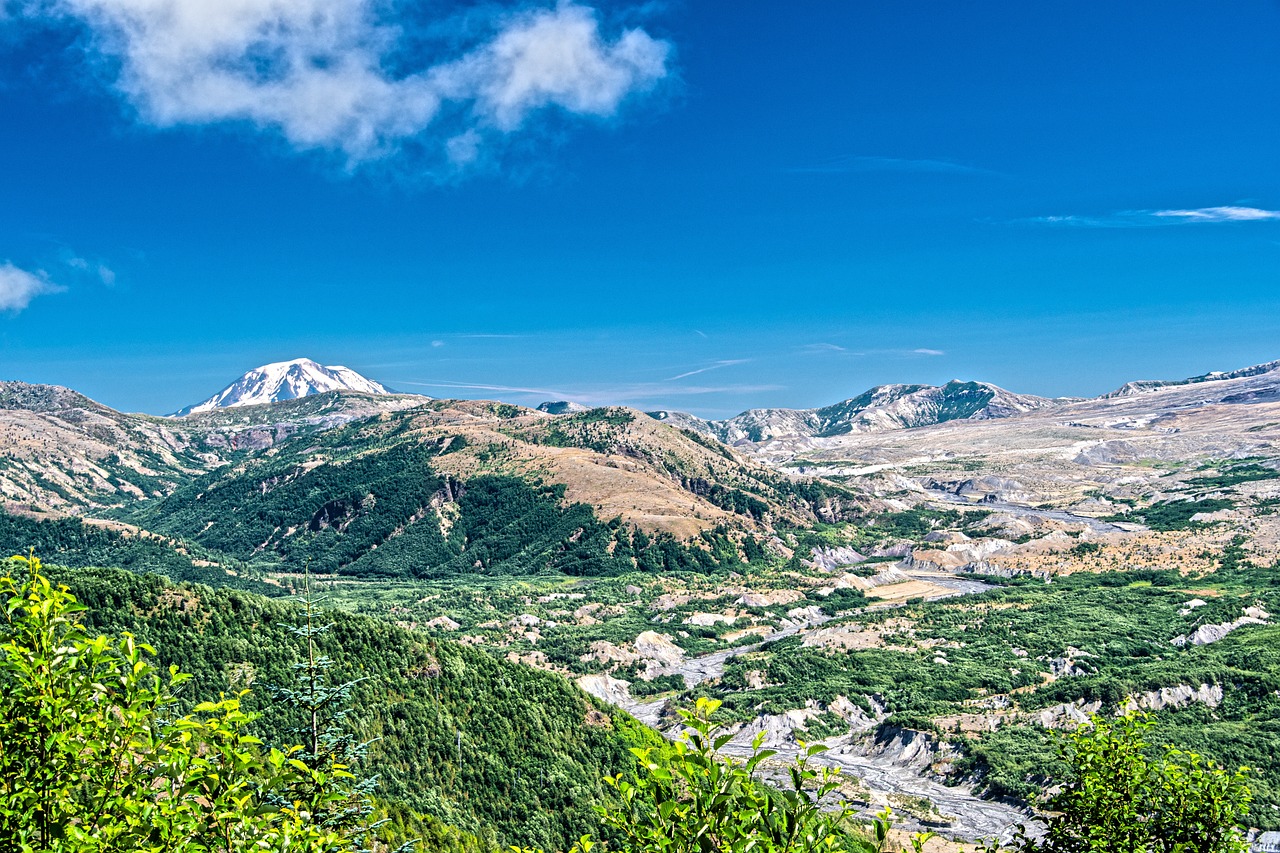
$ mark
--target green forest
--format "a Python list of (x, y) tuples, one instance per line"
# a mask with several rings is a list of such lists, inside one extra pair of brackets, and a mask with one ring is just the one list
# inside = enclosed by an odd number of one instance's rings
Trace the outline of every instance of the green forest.
[[(362, 738), (372, 739), (367, 770), (380, 780), (380, 796), (389, 808), (429, 815), (495, 845), (516, 844), (566, 850), (581, 833), (599, 827), (594, 807), (608, 796), (603, 777), (635, 768), (629, 747), (651, 743), (655, 735), (620, 713), (603, 706), (557, 676), (505, 662), (467, 646), (412, 634), (381, 620), (328, 611), (332, 630), (317, 641), (339, 680), (360, 679), (353, 692), (353, 723)], [(303, 650), (291, 629), (301, 616), (296, 602), (275, 601), (234, 589), (169, 584), (162, 577), (99, 569), (53, 569), (52, 578), (66, 585), (88, 609), (83, 620), (94, 632), (129, 632), (158, 649), (160, 666), (174, 665), (193, 676), (179, 696), (190, 703), (248, 688), (243, 707), (259, 716), (253, 727), (266, 743), (284, 743), (299, 724), (272, 701), (272, 688), (289, 684)]]
[[(156, 578), (103, 570), (56, 573), (76, 581), (81, 595), (49, 582), (40, 560), (13, 557), (0, 580), (0, 847), (37, 853), (104, 853), (109, 850), (329, 853), (372, 849), (472, 851), (491, 850), (500, 831), (547, 849), (588, 853), (600, 843), (630, 853), (835, 853), (884, 853), (891, 849), (891, 809), (867, 823), (842, 796), (839, 773), (812, 763), (825, 747), (815, 744), (802, 752), (779, 781), (766, 781), (762, 731), (745, 760), (724, 759), (716, 753), (728, 739), (717, 700), (704, 698), (680, 714), (685, 733), (669, 744), (619, 714), (611, 718), (553, 676), (531, 676), (514, 685), (511, 671), (438, 643), (419, 644), (380, 625), (317, 610), (309, 590), (303, 607), (197, 586), (170, 586)], [(1248, 770), (1233, 771), (1176, 747), (1154, 756), (1145, 737), (1153, 721), (1132, 711), (1116, 720), (1097, 717), (1055, 744), (1061, 769), (1037, 834), (1018, 832), (1011, 847), (985, 841), (982, 850), (1028, 853), (1194, 850), (1203, 853), (1242, 853), (1248, 848), (1238, 825), (1249, 812), (1252, 795)], [(245, 701), (258, 679), (273, 677), (290, 657), (290, 673), (255, 710)], [(594, 777), (576, 780), (564, 761), (548, 767), (544, 745), (587, 760)], [(431, 682), (437, 695), (407, 709), (406, 679)], [(456, 762), (449, 766), (438, 729), (456, 732)], [(131, 629), (142, 629), (176, 648), (165, 657)], [(440, 821), (441, 811), (477, 828), (466, 833)], [(254, 645), (229, 627), (228, 619), (253, 628)], [(908, 838), (916, 853), (935, 835), (925, 830)], [(255, 658), (262, 637), (284, 641)], [(389, 721), (404, 716), (423, 725), (396, 729)], [(165, 659), (203, 665), (202, 673), (186, 671)], [(522, 773), (539, 779), (538, 788), (519, 784)], [(389, 787), (381, 773), (402, 773)], [(569, 843), (568, 826), (583, 833)], [(582, 722), (563, 724), (585, 710)]]
[[(649, 536), (616, 520), (600, 521), (588, 505), (565, 502), (563, 485), (543, 485), (519, 477), (484, 475), (461, 482), (432, 470), (432, 457), (458, 448), (454, 441), (425, 446), (402, 442), (358, 454), (336, 454), (326, 461), (305, 463), (314, 448), (245, 463), (233, 472), (218, 471), (181, 486), (165, 499), (140, 504), (120, 517), (147, 529), (189, 541), (244, 563), (250, 574), (278, 568), (297, 571), (309, 564), (312, 571), (357, 577), (438, 579), (447, 577), (552, 574), (580, 577), (615, 575), (630, 571), (710, 570), (739, 562), (739, 550), (724, 531), (706, 533), (702, 543), (681, 544), (668, 535)], [(721, 506), (754, 518), (762, 513), (763, 503), (739, 491), (716, 486), (712, 498)]]

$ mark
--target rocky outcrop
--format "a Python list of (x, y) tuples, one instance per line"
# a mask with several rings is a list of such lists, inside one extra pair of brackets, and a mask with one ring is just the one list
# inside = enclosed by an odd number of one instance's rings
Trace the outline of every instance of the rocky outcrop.
[(844, 546), (837, 547), (819, 547), (812, 550), (810, 559), (805, 561), (810, 566), (820, 571), (829, 573), (865, 562), (868, 558), (852, 547)]
[(638, 635), (633, 643), (637, 654), (641, 657), (655, 662), (662, 665), (675, 665), (683, 661), (685, 657), (684, 651), (676, 645), (670, 636), (653, 631), (645, 631)]
[[(1116, 713), (1138, 709), (1157, 711), (1186, 707), (1193, 704), (1202, 704), (1210, 708), (1216, 708), (1222, 703), (1224, 696), (1223, 688), (1216, 684), (1203, 684), (1194, 687), (1185, 683), (1142, 693), (1128, 699)], [(1086, 702), (1080, 699), (1072, 703), (1059, 703), (1030, 716), (1044, 728), (1069, 729), (1087, 722), (1090, 716), (1101, 713), (1104, 705), (1099, 701)]]
[(756, 592), (744, 592), (735, 600), (736, 604), (748, 607), (765, 607), (789, 604), (806, 598), (804, 593), (793, 589), (781, 589)]
[(1193, 646), (1206, 645), (1220, 640), (1232, 632), (1247, 625), (1263, 625), (1270, 624), (1270, 614), (1259, 607), (1250, 607), (1245, 609), (1244, 615), (1232, 622), (1206, 625), (1202, 625), (1193, 632), (1173, 638), (1170, 642), (1175, 646), (1181, 647), (1189, 645)]
[(1125, 710), (1143, 709), (1153, 711), (1181, 708), (1193, 704), (1202, 704), (1210, 708), (1216, 708), (1222, 703), (1224, 696), (1223, 688), (1217, 684), (1202, 684), (1196, 688), (1183, 684), (1144, 693), (1135, 698), (1131, 698), (1125, 705)]

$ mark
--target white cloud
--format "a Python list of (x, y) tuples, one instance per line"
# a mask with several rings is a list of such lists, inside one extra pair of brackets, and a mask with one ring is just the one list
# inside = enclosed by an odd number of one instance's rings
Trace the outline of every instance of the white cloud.
[(911, 351), (914, 354), (928, 356), (944, 356), (946, 351), (928, 348), (917, 348)]
[(626, 31), (611, 46), (602, 40), (594, 10), (564, 3), (552, 11), (541, 10), (512, 17), (494, 40), (455, 62), (433, 69), (432, 77), (446, 98), (474, 101), (474, 110), (485, 122), (509, 133), (519, 127), (533, 110), (553, 104), (573, 113), (603, 116), (611, 115), (628, 92), (649, 87), (665, 75), (669, 46), (636, 29)]
[(1059, 215), (1040, 216), (1020, 221), (1036, 224), (1093, 228), (1123, 228), (1186, 224), (1212, 224), (1216, 223), (1272, 221), (1280, 220), (1280, 211), (1243, 206), (1217, 206), (1191, 209), (1142, 210), (1125, 210), (1099, 216)]
[(447, 57), (443, 40), (430, 43), (406, 21), (391, 17), (394, 7), (378, 0), (44, 0), (26, 13), (75, 20), (88, 26), (96, 55), (115, 70), (117, 87), (144, 121), (162, 127), (239, 121), (277, 132), (297, 148), (339, 150), (353, 163), (387, 155), (411, 140), (428, 143), (456, 165), (476, 160), (483, 133), (501, 135), (518, 130), (535, 110), (553, 106), (578, 115), (611, 116), (629, 94), (649, 89), (666, 75), (670, 45), (638, 29), (625, 30), (609, 42), (594, 10), (571, 2), (502, 17), (489, 40)]
[(41, 272), (34, 273), (26, 271), (8, 262), (0, 265), (0, 311), (19, 312), (27, 307), (32, 299), (40, 295), (59, 291), (63, 289), (53, 283)]
[(1208, 223), (1213, 222), (1230, 222), (1280, 220), (1280, 211), (1276, 211), (1242, 206), (1223, 206), (1194, 209), (1164, 210), (1152, 212), (1153, 216), (1188, 222)]

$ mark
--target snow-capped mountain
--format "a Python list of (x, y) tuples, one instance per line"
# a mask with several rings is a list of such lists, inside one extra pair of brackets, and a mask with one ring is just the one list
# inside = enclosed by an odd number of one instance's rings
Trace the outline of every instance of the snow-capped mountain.
[(192, 414), (220, 409), (263, 404), (294, 399), (316, 394), (342, 390), (377, 395), (385, 395), (394, 393), (378, 382), (373, 381), (344, 366), (323, 366), (309, 359), (301, 358), (287, 361), (268, 364), (249, 371), (217, 394), (201, 403), (181, 409), (173, 416), (182, 417)]

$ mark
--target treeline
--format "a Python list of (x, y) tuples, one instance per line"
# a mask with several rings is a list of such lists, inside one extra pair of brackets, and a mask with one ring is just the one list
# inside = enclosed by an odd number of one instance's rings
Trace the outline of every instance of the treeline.
[(120, 567), (131, 571), (162, 574), (178, 581), (239, 588), (270, 596), (282, 595), (281, 588), (254, 579), (243, 565), (235, 564), (233, 575), (206, 557), (215, 557), (221, 562), (221, 555), (184, 553), (188, 546), (145, 534), (89, 524), (78, 518), (41, 519), (9, 514), (0, 509), (0, 541), (10, 552), (33, 550), (37, 554), (57, 554), (60, 562), (67, 567), (108, 566)]

